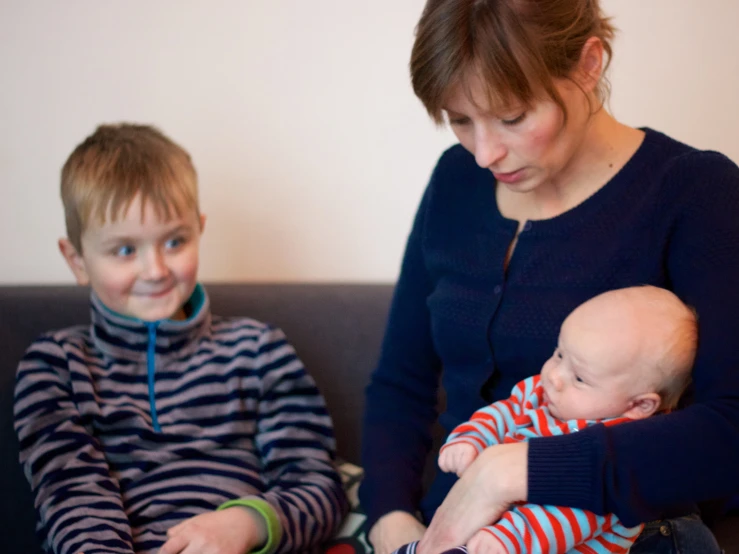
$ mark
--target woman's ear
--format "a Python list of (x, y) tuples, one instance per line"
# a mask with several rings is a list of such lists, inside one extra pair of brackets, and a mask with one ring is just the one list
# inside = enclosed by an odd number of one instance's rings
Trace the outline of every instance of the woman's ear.
[(659, 408), (661, 404), (661, 399), (658, 393), (646, 393), (638, 396), (631, 401), (628, 409), (623, 415), (623, 416), (633, 420), (644, 419), (649, 417), (655, 413)]
[(587, 93), (592, 92), (597, 86), (601, 79), (603, 72), (603, 64), (604, 50), (602, 41), (596, 37), (591, 37), (586, 42), (582, 49), (575, 73), (573, 76), (580, 87)]
[(75, 277), (76, 280), (79, 285), (87, 285), (90, 283), (84, 260), (82, 256), (67, 237), (59, 239), (58, 244), (59, 249), (64, 258)]

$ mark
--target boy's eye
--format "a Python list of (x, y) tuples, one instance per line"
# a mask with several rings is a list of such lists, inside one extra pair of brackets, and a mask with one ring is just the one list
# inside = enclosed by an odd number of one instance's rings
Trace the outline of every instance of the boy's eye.
[(165, 247), (168, 249), (175, 249), (177, 248), (186, 242), (184, 238), (182, 237), (177, 237), (170, 239), (165, 243)]
[(509, 119), (501, 119), (501, 121), (504, 125), (508, 126), (512, 126), (522, 122), (526, 117), (526, 111), (522, 112), (519, 116)]
[(119, 247), (114, 251), (114, 255), (118, 257), (127, 257), (133, 254), (135, 250), (133, 246), (129, 245), (124, 245)]

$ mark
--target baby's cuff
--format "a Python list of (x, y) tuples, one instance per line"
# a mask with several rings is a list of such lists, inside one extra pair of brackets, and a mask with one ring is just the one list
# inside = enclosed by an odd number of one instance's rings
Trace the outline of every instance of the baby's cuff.
[(216, 510), (221, 510), (236, 506), (247, 507), (252, 509), (259, 513), (264, 519), (267, 531), (267, 539), (263, 547), (257, 551), (251, 551), (251, 554), (273, 554), (277, 548), (280, 542), (282, 534), (282, 527), (279, 519), (273, 507), (267, 502), (258, 498), (242, 498), (228, 501), (219, 506)]

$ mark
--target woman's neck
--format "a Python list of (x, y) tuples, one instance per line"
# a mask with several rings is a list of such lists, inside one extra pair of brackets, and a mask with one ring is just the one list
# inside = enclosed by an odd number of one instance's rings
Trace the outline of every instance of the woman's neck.
[(533, 190), (523, 193), (511, 191), (505, 187), (498, 187), (497, 196), (500, 209), (504, 216), (521, 221), (532, 219), (551, 219), (577, 206), (607, 184), (621, 169), (637, 151), (643, 140), (644, 132), (620, 123), (603, 108), (590, 117), (582, 132), (574, 154), (568, 163), (553, 179), (538, 186)]

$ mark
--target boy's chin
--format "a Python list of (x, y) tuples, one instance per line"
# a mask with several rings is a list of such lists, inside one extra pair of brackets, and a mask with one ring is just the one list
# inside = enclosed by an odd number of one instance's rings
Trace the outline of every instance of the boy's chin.
[(123, 311), (123, 315), (146, 322), (153, 322), (171, 319), (174, 320), (186, 320), (184, 306), (184, 302), (180, 303), (178, 302), (170, 305), (165, 304), (158, 306), (129, 306)]

